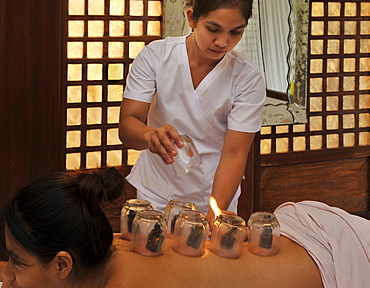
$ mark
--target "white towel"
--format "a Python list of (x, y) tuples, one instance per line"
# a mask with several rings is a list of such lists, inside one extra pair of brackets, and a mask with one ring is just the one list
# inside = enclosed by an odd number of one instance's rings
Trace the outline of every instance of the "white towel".
[(314, 260), (318, 266), (322, 276), (324, 287), (331, 288), (370, 288), (370, 221), (358, 216), (352, 215), (341, 209), (329, 206), (321, 202), (309, 201), (303, 201), (298, 203), (288, 202), (281, 205), (276, 209), (274, 213), (277, 217), (281, 226), (281, 235), (283, 235), (305, 248)]

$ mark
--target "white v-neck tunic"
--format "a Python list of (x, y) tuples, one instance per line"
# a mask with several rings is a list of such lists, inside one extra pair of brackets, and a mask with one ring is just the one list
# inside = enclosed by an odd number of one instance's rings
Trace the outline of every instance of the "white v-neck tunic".
[[(208, 209), (213, 179), (221, 154), (224, 139), (227, 129), (253, 133), (259, 131), (261, 127), (261, 113), (265, 97), (265, 87), (263, 79), (257, 68), (241, 52), (230, 51), (202, 81), (195, 90), (192, 81), (185, 41), (186, 36), (168, 38), (152, 42), (143, 49), (136, 58), (129, 73), (124, 94), (124, 98), (151, 103), (151, 107), (147, 119), (147, 124), (152, 127), (160, 127), (168, 123), (176, 128), (180, 134), (186, 134), (192, 138), (202, 158), (202, 163), (199, 168), (184, 176), (177, 176), (172, 166), (165, 164), (157, 154), (153, 154), (148, 150), (143, 151), (127, 179), (134, 186), (149, 198), (153, 196), (165, 206), (170, 199), (180, 199), (194, 202), (198, 210), (206, 213)], [(239, 190), (235, 198), (239, 197)]]

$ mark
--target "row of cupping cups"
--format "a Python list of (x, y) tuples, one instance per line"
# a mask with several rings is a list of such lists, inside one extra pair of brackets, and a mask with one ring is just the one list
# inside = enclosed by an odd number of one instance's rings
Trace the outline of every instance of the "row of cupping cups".
[[(209, 234), (209, 225), (206, 215), (196, 210), (195, 203), (177, 200), (169, 200), (164, 213), (154, 210), (149, 200), (131, 199), (124, 203), (121, 213), (120, 230), (120, 238), (131, 241), (130, 251), (146, 256), (162, 256), (166, 238), (172, 239), (172, 249), (180, 254), (193, 257), (198, 257), (204, 254), (206, 240)], [(250, 252), (262, 256), (271, 256), (277, 254), (279, 250), (280, 226), (274, 214), (262, 211), (253, 213), (250, 217), (247, 225), (241, 217), (232, 213), (224, 212), (216, 217), (213, 227), (210, 240), (210, 250), (221, 257), (230, 258), (238, 258), (241, 254), (243, 243), (247, 238), (249, 243), (248, 248)]]

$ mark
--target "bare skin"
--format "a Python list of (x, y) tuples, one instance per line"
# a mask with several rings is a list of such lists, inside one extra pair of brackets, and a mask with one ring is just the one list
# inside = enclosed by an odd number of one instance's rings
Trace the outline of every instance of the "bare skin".
[[(109, 265), (110, 276), (106, 288), (144, 288), (148, 287), (159, 288), (187, 288), (248, 287), (258, 288), (281, 287), (287, 288), (292, 287), (297, 288), (302, 287), (319, 288), (323, 287), (319, 270), (313, 260), (303, 248), (286, 238), (281, 236), (280, 251), (276, 256), (268, 257), (256, 256), (248, 251), (248, 242), (244, 244), (241, 256), (237, 259), (229, 259), (223, 258), (206, 249), (206, 253), (201, 257), (196, 258), (184, 256), (173, 251), (171, 247), (171, 240), (167, 239), (164, 255), (159, 257), (149, 257), (130, 252), (130, 243), (124, 240), (116, 239), (115, 244), (118, 252)], [(210, 246), (208, 240), (206, 247)]]
[[(145, 288), (149, 287), (156, 288), (199, 288), (249, 287), (258, 288), (301, 288), (322, 288), (323, 286), (319, 270), (314, 262), (304, 248), (282, 236), (280, 240), (280, 250), (277, 255), (269, 257), (256, 256), (248, 251), (248, 242), (244, 243), (241, 255), (238, 259), (226, 259), (215, 254), (209, 250), (209, 244), (207, 240), (205, 254), (201, 257), (190, 257), (178, 254), (171, 249), (171, 239), (166, 239), (164, 255), (157, 257), (149, 257), (140, 255), (130, 251), (130, 241), (119, 239), (117, 234), (114, 241), (115, 253), (111, 260), (106, 267), (104, 273), (98, 273), (94, 283), (81, 286), (74, 284), (70, 286), (67, 275), (65, 283), (60, 279), (60, 275), (55, 273), (43, 274), (46, 285), (38, 283), (37, 288), (47, 288), (48, 284), (58, 282), (58, 286), (52, 286), (65, 288), (72, 287), (103, 287), (98, 282), (105, 283), (104, 288)], [(6, 268), (8, 262), (0, 262), (1, 275)], [(2, 287), (12, 287), (7, 280)]]

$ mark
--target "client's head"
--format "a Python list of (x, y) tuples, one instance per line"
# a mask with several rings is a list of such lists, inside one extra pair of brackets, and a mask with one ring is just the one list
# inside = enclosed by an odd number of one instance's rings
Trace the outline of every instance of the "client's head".
[[(3, 209), (1, 221), (2, 225), (1, 244), (9, 256), (9, 263), (4, 272), (4, 277), (17, 283), (19, 287), (68, 287), (59, 284), (84, 282), (89, 277), (91, 271), (96, 271), (105, 265), (112, 253), (111, 246), (113, 239), (113, 234), (111, 226), (100, 206), (103, 201), (111, 201), (119, 197), (122, 191), (124, 182), (123, 178), (115, 168), (110, 168), (101, 174), (94, 172), (69, 172), (52, 174), (42, 177), (19, 190)], [(35, 278), (35, 286), (30, 285), (31, 278)], [(49, 286), (43, 286), (42, 281), (46, 281)]]

